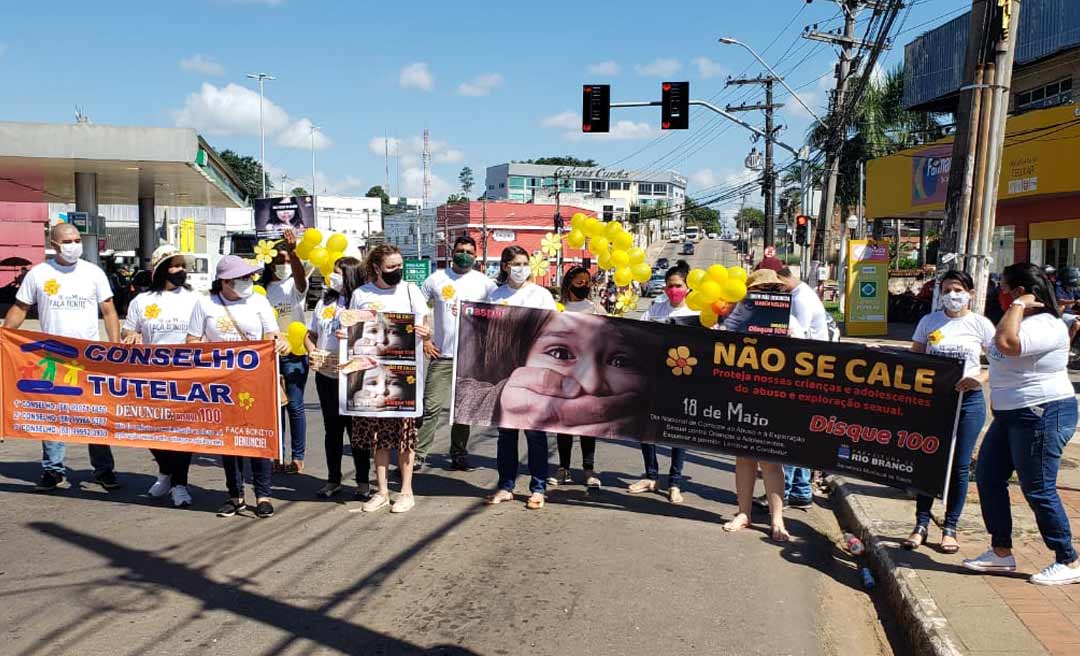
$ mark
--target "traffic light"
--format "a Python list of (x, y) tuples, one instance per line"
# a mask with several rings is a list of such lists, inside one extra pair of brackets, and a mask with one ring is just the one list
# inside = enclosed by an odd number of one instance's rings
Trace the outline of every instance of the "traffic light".
[(809, 234), (810, 218), (804, 215), (798, 215), (796, 219), (795, 242), (800, 245), (809, 245)]
[(688, 129), (689, 107), (689, 82), (663, 82), (662, 87), (662, 120), (661, 125), (662, 129)]
[(588, 133), (608, 133), (610, 128), (610, 85), (583, 85), (582, 131)]

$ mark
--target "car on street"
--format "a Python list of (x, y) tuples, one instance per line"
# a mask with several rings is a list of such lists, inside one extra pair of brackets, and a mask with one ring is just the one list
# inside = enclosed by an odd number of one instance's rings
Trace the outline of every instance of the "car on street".
[(666, 269), (670, 266), (669, 259), (665, 257), (660, 257), (656, 263), (656, 267), (660, 269)]
[(665, 284), (665, 272), (660, 272), (655, 274), (649, 279), (644, 288), (644, 295), (648, 297), (654, 297), (663, 292)]
[(708, 239), (715, 240), (715, 239), (719, 239), (719, 235), (717, 233), (713, 232), (714, 233), (708, 233)]
[(695, 252), (695, 248), (692, 242), (687, 241), (683, 245), (681, 252), (682, 255), (693, 255)]

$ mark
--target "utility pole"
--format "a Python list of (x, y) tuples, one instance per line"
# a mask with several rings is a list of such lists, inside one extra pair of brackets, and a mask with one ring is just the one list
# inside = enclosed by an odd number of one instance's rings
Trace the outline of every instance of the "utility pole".
[(281, 175), (282, 192), (282, 196), (284, 197), (288, 196), (287, 191), (287, 187), (286, 183), (288, 178), (287, 174), (284, 171)]
[[(554, 227), (554, 235), (561, 236), (564, 226), (564, 222), (561, 216), (561, 200), (562, 180), (570, 180), (569, 172), (563, 172), (560, 170), (556, 170), (554, 177), (552, 190), (548, 194), (555, 197), (556, 207), (553, 223)], [(563, 267), (563, 251), (561, 247), (557, 252), (556, 273), (554, 280), (554, 285), (558, 286), (561, 282)]]
[(310, 129), (312, 164), (312, 185), (311, 194), (314, 196), (318, 196), (316, 178), (316, 157), (315, 134), (319, 127), (311, 124)]
[(486, 208), (487, 200), (486, 190), (482, 197), (482, 260), (483, 264), (482, 272), (487, 276), (488, 265), (487, 261), (488, 253), (488, 234)]
[(774, 140), (778, 130), (774, 123), (774, 109), (782, 108), (784, 104), (773, 104), (773, 87), (778, 78), (771, 76), (761, 76), (751, 79), (727, 79), (727, 86), (756, 84), (765, 87), (765, 104), (726, 106), (726, 112), (741, 112), (762, 110), (765, 114), (765, 149), (762, 182), (765, 206), (764, 247), (775, 246), (775, 227), (776, 215), (775, 186), (776, 178), (774, 164)]
[(264, 80), (275, 80), (273, 76), (264, 73), (246, 74), (246, 78), (258, 80), (259, 90), (259, 122), (260, 140), (261, 196), (266, 198), (266, 172), (265, 168), (266, 164), (265, 151), (265, 135), (263, 118)]

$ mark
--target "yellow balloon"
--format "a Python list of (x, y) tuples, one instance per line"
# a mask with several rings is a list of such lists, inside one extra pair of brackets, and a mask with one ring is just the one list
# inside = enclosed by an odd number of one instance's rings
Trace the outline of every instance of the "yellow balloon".
[(733, 266), (728, 268), (728, 276), (729, 278), (745, 282), (747, 278), (747, 274), (744, 268), (737, 266)]
[(729, 278), (728, 269), (719, 264), (714, 264), (709, 267), (706, 272), (709, 278), (719, 283), (725, 282)]
[(604, 228), (602, 223), (594, 217), (588, 217), (586, 220), (582, 229), (585, 234), (591, 237), (598, 237), (602, 235)]
[(328, 257), (327, 261), (323, 266), (319, 268), (320, 273), (325, 280), (327, 280), (334, 270), (333, 264)]
[(633, 278), (632, 272), (629, 267), (616, 268), (613, 278), (617, 286), (624, 287), (630, 284)]
[(328, 252), (328, 265), (331, 271), (333, 270), (333, 265), (339, 260), (344, 257), (344, 253), (340, 252)]
[(718, 323), (718, 317), (711, 309), (707, 308), (702, 310), (699, 319), (703, 327), (708, 328), (712, 328)]
[(702, 283), (697, 291), (699, 291), (704, 302), (711, 305), (715, 300), (721, 296), (723, 289), (720, 284), (710, 279), (708, 279)]
[(341, 234), (336, 233), (329, 236), (326, 243), (326, 247), (328, 251), (336, 253), (342, 253), (348, 246), (348, 238)]
[(604, 235), (610, 240), (614, 240), (619, 233), (624, 232), (622, 224), (617, 221), (613, 221), (606, 224), (604, 228)]
[(323, 246), (316, 246), (311, 251), (309, 255), (309, 261), (317, 268), (322, 268), (328, 260), (328, 252)]
[(701, 285), (705, 280), (707, 275), (705, 270), (701, 269), (692, 269), (686, 279), (686, 283), (689, 288), (693, 290), (699, 289)]
[(633, 238), (631, 234), (623, 230), (618, 232), (612, 240), (616, 247), (625, 250), (629, 250), (633, 245)]
[[(573, 248), (580, 248), (584, 247), (586, 240), (586, 235), (582, 232), (580, 228), (576, 228), (567, 235), (566, 241), (568, 245)], [(577, 216), (584, 216), (582, 215), (574, 215)]]
[(747, 293), (746, 285), (743, 281), (730, 279), (721, 286), (721, 292), (718, 297), (729, 303), (734, 303), (743, 299)]
[(703, 300), (699, 291), (691, 291), (686, 297), (685, 302), (688, 308), (694, 311), (702, 311), (708, 306)]
[(264, 287), (260, 285), (254, 285), (253, 288), (253, 292), (261, 295), (266, 296), (267, 293)]
[(286, 338), (290, 348), (290, 352), (294, 355), (303, 355), (307, 352), (304, 346), (304, 339), (307, 333), (307, 329), (303, 322), (295, 321), (288, 325), (286, 333)]
[(646, 256), (644, 249), (636, 247), (628, 250), (631, 265), (641, 264), (645, 262)]
[(628, 253), (623, 250), (616, 250), (611, 253), (611, 262), (618, 268), (630, 266), (630, 258)]
[(643, 263), (632, 264), (631, 269), (634, 280), (640, 283), (646, 283), (651, 277), (652, 273), (650, 265)]
[(589, 242), (589, 249), (592, 253), (597, 254), (608, 252), (609, 246), (609, 242), (604, 236), (594, 236)]
[(316, 228), (308, 228), (303, 232), (302, 241), (309, 244), (313, 247), (321, 243), (323, 238), (322, 233)]
[(613, 268), (611, 261), (611, 257), (609, 253), (604, 252), (597, 255), (597, 265), (600, 270), (607, 270)]
[(573, 231), (574, 230), (580, 231), (583, 229), (587, 216), (580, 212), (574, 214), (571, 218), (570, 224)]
[(305, 260), (309, 258), (311, 252), (314, 247), (313, 245), (306, 242), (301, 241), (296, 247), (294, 252), (301, 260)]

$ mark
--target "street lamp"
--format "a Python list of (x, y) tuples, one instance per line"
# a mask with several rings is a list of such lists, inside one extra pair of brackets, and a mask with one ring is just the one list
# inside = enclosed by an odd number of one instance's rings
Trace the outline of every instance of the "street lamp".
[(814, 119), (823, 127), (827, 127), (826, 123), (811, 109), (771, 66), (761, 58), (755, 50), (748, 45), (734, 38), (728, 37), (722, 37), (718, 39), (720, 43), (730, 45), (739, 45), (745, 49), (761, 64), (767, 69), (770, 73)]
[(315, 138), (315, 134), (320, 128), (312, 124), (310, 127), (311, 148), (312, 162), (312, 184), (311, 195), (318, 196), (316, 185), (316, 157)]
[(276, 78), (266, 73), (246, 74), (246, 78), (258, 80), (260, 100), (259, 105), (260, 154), (261, 181), (261, 187), (262, 197), (266, 197), (266, 190), (265, 179), (266, 175), (265, 164), (265, 137), (263, 117), (264, 80), (273, 80)]

